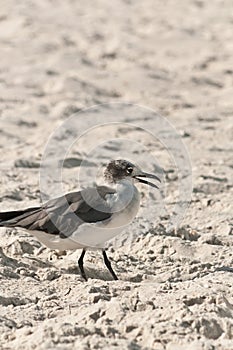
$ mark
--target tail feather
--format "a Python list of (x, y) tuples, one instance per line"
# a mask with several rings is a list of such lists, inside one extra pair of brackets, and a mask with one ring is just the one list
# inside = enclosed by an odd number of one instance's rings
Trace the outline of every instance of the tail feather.
[(9, 226), (12, 224), (11, 220), (17, 220), (18, 218), (22, 218), (22, 216), (31, 212), (32, 213), (36, 210), (40, 209), (37, 207), (33, 207), (35, 208), (29, 208), (24, 210), (20, 210), (4, 212), (0, 212), (0, 226), (8, 226), (7, 224), (9, 224)]

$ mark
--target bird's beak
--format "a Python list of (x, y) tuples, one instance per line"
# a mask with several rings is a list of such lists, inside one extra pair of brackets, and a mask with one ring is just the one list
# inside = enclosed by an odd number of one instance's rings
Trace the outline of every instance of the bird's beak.
[(140, 182), (148, 185), (149, 185), (158, 189), (159, 189), (159, 187), (153, 183), (143, 179), (144, 178), (149, 178), (154, 179), (160, 182), (161, 184), (161, 179), (155, 175), (143, 172), (144, 173), (138, 174), (134, 176), (132, 176)]

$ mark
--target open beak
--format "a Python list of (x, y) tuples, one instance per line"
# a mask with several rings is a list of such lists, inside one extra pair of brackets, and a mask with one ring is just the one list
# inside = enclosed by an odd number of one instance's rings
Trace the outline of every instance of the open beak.
[(140, 182), (151, 186), (155, 188), (159, 189), (159, 187), (153, 183), (146, 180), (143, 178), (149, 178), (154, 179), (160, 182), (161, 184), (161, 182), (160, 178), (155, 175), (143, 172), (143, 173), (136, 175), (133, 177), (136, 179)]

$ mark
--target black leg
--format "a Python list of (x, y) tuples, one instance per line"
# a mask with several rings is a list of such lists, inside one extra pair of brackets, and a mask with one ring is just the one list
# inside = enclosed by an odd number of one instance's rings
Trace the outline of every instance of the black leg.
[(104, 262), (106, 266), (111, 274), (113, 276), (114, 280), (118, 280), (118, 278), (112, 268), (110, 260), (108, 258), (105, 250), (103, 250), (103, 254)]
[(84, 269), (83, 265), (83, 261), (86, 251), (87, 250), (83, 249), (80, 257), (78, 261), (78, 264), (80, 269), (81, 275), (84, 279), (86, 282), (87, 280), (87, 279)]

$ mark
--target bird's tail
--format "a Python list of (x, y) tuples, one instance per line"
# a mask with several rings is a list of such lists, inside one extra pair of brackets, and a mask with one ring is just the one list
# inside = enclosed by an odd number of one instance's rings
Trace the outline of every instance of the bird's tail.
[(0, 227), (12, 227), (16, 226), (20, 219), (24, 218), (26, 216), (31, 213), (35, 213), (33, 212), (39, 209), (37, 208), (27, 208), (29, 209), (12, 211), (4, 212), (0, 212)]

